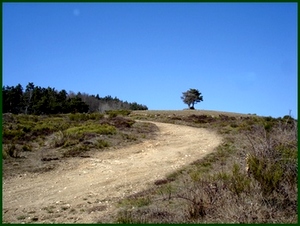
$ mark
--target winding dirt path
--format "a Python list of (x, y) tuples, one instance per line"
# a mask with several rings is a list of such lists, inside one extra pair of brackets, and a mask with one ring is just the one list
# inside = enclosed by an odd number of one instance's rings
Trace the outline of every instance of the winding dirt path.
[(146, 141), (142, 143), (111, 151), (96, 153), (92, 158), (70, 159), (62, 166), (55, 170), (40, 174), (26, 174), (22, 176), (3, 180), (3, 222), (44, 222), (67, 223), (86, 223), (105, 222), (105, 218), (114, 210), (114, 203), (121, 198), (141, 191), (152, 185), (155, 180), (162, 179), (167, 174), (206, 155), (219, 145), (222, 138), (208, 130), (179, 125), (151, 122), (158, 126), (159, 132), (155, 139)]

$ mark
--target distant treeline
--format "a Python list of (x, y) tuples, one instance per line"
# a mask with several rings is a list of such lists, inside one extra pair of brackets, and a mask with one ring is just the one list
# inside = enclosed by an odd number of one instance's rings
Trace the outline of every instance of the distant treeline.
[(58, 91), (53, 88), (43, 88), (39, 86), (35, 86), (34, 83), (28, 83), (24, 91), (22, 86), (19, 84), (16, 86), (3, 86), (2, 90), (3, 100), (2, 105), (3, 109), (3, 113), (24, 114), (33, 114), (37, 115), (46, 114), (75, 113), (100, 112), (104, 112), (108, 110), (124, 109), (129, 110), (148, 110), (147, 106), (135, 103), (137, 102), (130, 103), (126, 101), (122, 101), (116, 97), (114, 99), (110, 96), (101, 97), (97, 94), (96, 96), (78, 92), (77, 94), (70, 92), (68, 93), (64, 90)]

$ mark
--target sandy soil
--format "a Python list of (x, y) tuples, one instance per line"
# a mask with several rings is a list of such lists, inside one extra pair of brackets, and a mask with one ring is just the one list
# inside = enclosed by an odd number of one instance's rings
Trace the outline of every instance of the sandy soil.
[(95, 153), (92, 158), (72, 158), (65, 161), (63, 165), (51, 171), (42, 173), (28, 173), (14, 177), (3, 179), (3, 222), (10, 223), (20, 222), (59, 223), (86, 223), (107, 222), (116, 209), (114, 204), (120, 199), (128, 195), (136, 193), (146, 189), (159, 179), (163, 179), (165, 175), (208, 154), (220, 144), (222, 138), (209, 130), (171, 124), (152, 122), (158, 126), (159, 132), (155, 139), (120, 149)]

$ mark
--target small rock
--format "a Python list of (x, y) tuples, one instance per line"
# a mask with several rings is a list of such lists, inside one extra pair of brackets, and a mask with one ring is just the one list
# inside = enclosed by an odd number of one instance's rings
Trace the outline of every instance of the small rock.
[(64, 210), (68, 209), (72, 206), (70, 204), (66, 204), (60, 207), (62, 208), (60, 209)]

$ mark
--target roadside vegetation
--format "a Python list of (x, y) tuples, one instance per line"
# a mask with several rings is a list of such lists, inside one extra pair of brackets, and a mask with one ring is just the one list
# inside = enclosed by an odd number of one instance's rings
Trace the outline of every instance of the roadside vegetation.
[(288, 116), (282, 118), (260, 117), (253, 115), (226, 114), (214, 112), (198, 113), (202, 111), (183, 111), (179, 112), (165, 111), (143, 111), (131, 113), (132, 118), (136, 119), (151, 120), (211, 129), (222, 135), (224, 139), (222, 144), (215, 151), (204, 158), (169, 175), (165, 178), (155, 182), (149, 190), (130, 196), (119, 202), (119, 212), (114, 220), (119, 223), (296, 223), (298, 218), (297, 211), (298, 156), (297, 121)]
[(12, 176), (27, 172), (42, 172), (52, 170), (62, 161), (70, 157), (90, 157), (95, 152), (103, 151), (139, 142), (145, 139), (152, 138), (157, 130), (156, 126), (150, 123), (136, 122), (128, 116), (131, 110), (110, 110), (105, 113), (82, 113), (46, 115), (27, 115), (21, 114), (17, 115), (8, 113), (3, 114), (2, 139), (3, 177)]
[[(211, 154), (154, 182), (149, 189), (120, 200), (117, 205), (119, 211), (113, 217), (110, 222), (119, 223), (296, 223), (298, 218), (297, 212), (298, 155), (297, 121), (287, 115), (282, 118), (262, 117), (254, 115), (231, 114), (219, 112), (197, 111), (193, 110), (181, 111), (146, 111), (110, 110), (103, 113), (76, 113), (47, 115), (3, 114), (2, 145), (3, 171), (3, 177), (7, 177), (21, 175), (27, 172), (35, 172), (42, 173), (54, 169), (69, 158), (80, 158), (91, 157), (94, 152), (104, 151), (139, 142), (156, 136), (157, 128), (149, 121), (157, 121), (208, 129), (219, 133), (223, 138), (223, 143)], [(149, 122), (141, 122), (136, 120), (144, 120)]]

